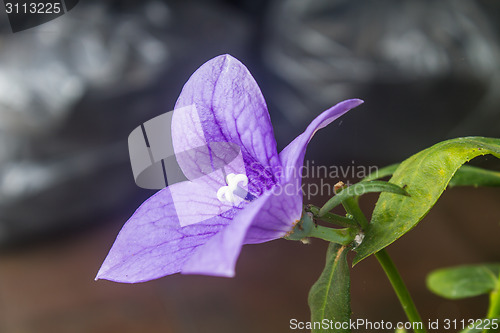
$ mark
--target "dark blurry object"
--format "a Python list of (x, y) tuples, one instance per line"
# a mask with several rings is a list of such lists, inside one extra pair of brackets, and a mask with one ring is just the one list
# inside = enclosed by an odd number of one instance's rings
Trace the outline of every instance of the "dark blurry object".
[[(300, 127), (303, 122), (314, 117), (317, 112), (347, 98), (359, 97), (367, 102), (364, 107), (344, 117), (357, 125), (351, 127), (350, 133), (339, 127), (336, 135), (331, 137), (332, 151), (346, 159), (363, 157), (370, 162), (390, 162), (407, 157), (413, 152), (446, 138), (466, 135), (500, 136), (500, 99), (497, 96), (500, 88), (500, 45), (494, 21), (500, 18), (489, 15), (488, 6), (498, 8), (500, 3), (490, 3), (482, 7), (478, 3), (466, 0), (432, 1), (432, 0), (347, 1), (347, 0), (278, 0), (268, 16), (269, 37), (264, 50), (265, 63), (285, 82), (271, 94), (287, 122), (285, 125)], [(325, 150), (316, 152), (325, 156)], [(344, 137), (351, 143), (345, 145)], [(360, 128), (354, 133), (352, 127)]]
[(6, 0), (4, 0), (5, 6), (5, 11), (8, 17), (9, 23), (11, 29), (7, 31), (17, 32), (32, 28), (45, 23), (65, 14), (75, 6), (80, 0), (54, 0), (49, 2), (39, 1)]
[[(161, 3), (149, 2), (140, 8), (144, 15), (130, 16), (123, 12), (112, 16), (107, 7), (95, 4), (83, 5), (68, 15), (24, 33), (3, 35), (0, 50), (0, 178), (0, 243), (53, 228), (63, 223), (75, 225), (86, 217), (123, 200), (130, 193), (131, 185), (118, 181), (127, 172), (120, 166), (127, 162), (126, 147), (121, 148), (119, 142), (125, 139), (120, 135), (134, 114), (118, 108), (119, 96), (136, 93), (155, 81), (159, 72), (169, 64), (169, 49), (159, 37), (169, 21), (170, 9)], [(154, 12), (154, 17), (146, 15), (147, 11)], [(102, 107), (114, 100), (108, 109)]]
[(128, 157), (127, 138), (131, 131), (146, 120), (171, 109), (183, 83), (192, 69), (185, 65), (196, 66), (212, 56), (236, 49), (245, 41), (246, 26), (237, 16), (217, 7), (187, 3), (170, 5), (161, 1), (134, 2), (120, 1), (106, 2), (84, 1), (66, 15), (27, 31), (0, 35), (0, 246), (51, 232), (90, 223), (110, 214), (126, 218), (151, 191), (142, 191), (135, 186)]

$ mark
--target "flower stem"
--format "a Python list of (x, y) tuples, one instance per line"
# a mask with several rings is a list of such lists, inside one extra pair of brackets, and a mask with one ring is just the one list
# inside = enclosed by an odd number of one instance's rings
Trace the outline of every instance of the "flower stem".
[(366, 217), (360, 208), (358, 202), (356, 198), (347, 198), (343, 203), (343, 205), (348, 214), (350, 214), (355, 219), (364, 231), (368, 228), (369, 223)]
[[(383, 249), (376, 253), (375, 256), (379, 262), (387, 276), (410, 322), (415, 323), (413, 329), (414, 333), (427, 333), (417, 309), (407, 288), (402, 278), (393, 262), (386, 251)], [(342, 203), (347, 212), (352, 215), (362, 228), (362, 229), (366, 230), (369, 224), (368, 220), (360, 208), (356, 198), (349, 198)]]
[(409, 292), (396, 267), (386, 251), (383, 249), (375, 254), (376, 257), (386, 274), (390, 282), (393, 287), (400, 302), (410, 322), (415, 323), (421, 323), (419, 324), (414, 324), (413, 330), (417, 333), (420, 332), (424, 333), (426, 330), (416, 307)]

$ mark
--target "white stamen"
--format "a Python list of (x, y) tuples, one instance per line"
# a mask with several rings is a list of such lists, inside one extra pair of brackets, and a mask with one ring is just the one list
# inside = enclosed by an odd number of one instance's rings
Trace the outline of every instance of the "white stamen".
[(248, 193), (248, 192), (238, 186), (240, 182), (242, 186), (248, 185), (248, 177), (244, 174), (237, 174), (231, 173), (226, 176), (226, 180), (227, 186), (222, 186), (217, 192), (217, 197), (221, 202), (225, 200), (232, 203), (236, 203), (236, 199), (235, 194), (240, 197), (244, 199)]

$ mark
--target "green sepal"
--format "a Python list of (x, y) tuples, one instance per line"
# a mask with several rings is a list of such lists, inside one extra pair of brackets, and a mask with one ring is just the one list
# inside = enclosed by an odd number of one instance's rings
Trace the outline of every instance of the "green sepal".
[(312, 213), (306, 212), (305, 211), (302, 215), (301, 220), (297, 222), (293, 229), (291, 233), (285, 236), (284, 238), (288, 240), (301, 240), (306, 238), (309, 237), (312, 230), (315, 227)]

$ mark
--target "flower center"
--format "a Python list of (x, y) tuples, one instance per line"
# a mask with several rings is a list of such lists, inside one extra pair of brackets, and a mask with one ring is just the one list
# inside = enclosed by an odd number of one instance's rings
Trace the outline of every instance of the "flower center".
[(248, 185), (248, 177), (244, 174), (237, 174), (231, 173), (226, 176), (226, 180), (227, 186), (222, 186), (217, 192), (217, 197), (221, 202), (225, 200), (232, 203), (236, 203), (237, 199), (236, 196), (237, 196), (243, 199), (247, 198), (248, 192), (239, 186), (239, 183), (242, 183), (242, 187)]

